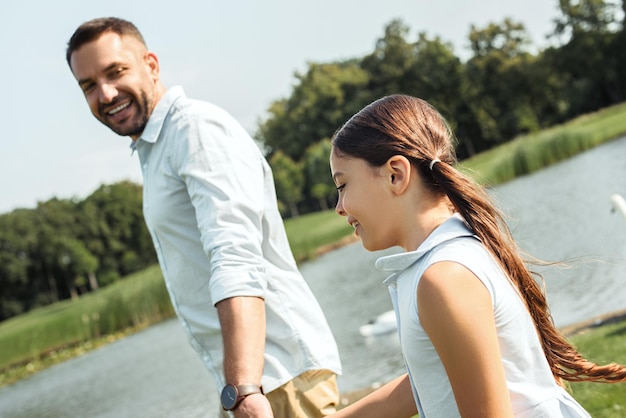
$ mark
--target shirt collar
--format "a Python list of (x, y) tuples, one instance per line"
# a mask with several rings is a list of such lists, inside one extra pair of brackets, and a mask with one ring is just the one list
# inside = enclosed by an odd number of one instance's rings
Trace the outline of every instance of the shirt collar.
[(460, 214), (454, 214), (435, 229), (418, 248), (418, 250), (391, 255), (379, 258), (375, 264), (376, 268), (382, 271), (393, 273), (406, 269), (435, 247), (444, 242), (460, 237), (476, 237), (467, 226)]
[(156, 142), (166, 118), (172, 105), (181, 97), (185, 96), (184, 89), (180, 86), (174, 86), (169, 88), (156, 105), (142, 134), (138, 140), (136, 141), (131, 141), (130, 147), (133, 152), (136, 148), (137, 141), (142, 140), (147, 142), (154, 143)]

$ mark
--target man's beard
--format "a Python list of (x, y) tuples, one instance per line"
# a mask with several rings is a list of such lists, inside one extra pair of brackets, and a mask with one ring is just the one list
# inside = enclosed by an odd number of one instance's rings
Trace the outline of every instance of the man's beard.
[(150, 108), (149, 104), (149, 100), (146, 93), (141, 91), (140, 103), (136, 103), (138, 107), (139, 112), (134, 121), (133, 120), (131, 126), (125, 127), (115, 124), (108, 123), (106, 119), (101, 119), (101, 122), (111, 129), (112, 131), (121, 136), (139, 136), (144, 130), (149, 120), (150, 115), (148, 109)]

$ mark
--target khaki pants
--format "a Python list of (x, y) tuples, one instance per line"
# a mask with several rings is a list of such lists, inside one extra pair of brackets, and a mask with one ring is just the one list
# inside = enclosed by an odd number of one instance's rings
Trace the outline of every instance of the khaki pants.
[[(312, 370), (304, 373), (276, 389), (266, 394), (272, 408), (275, 418), (320, 418), (335, 412), (339, 401), (339, 397), (336, 376), (333, 372), (326, 370)], [(223, 410), (221, 417), (226, 418), (230, 416)]]

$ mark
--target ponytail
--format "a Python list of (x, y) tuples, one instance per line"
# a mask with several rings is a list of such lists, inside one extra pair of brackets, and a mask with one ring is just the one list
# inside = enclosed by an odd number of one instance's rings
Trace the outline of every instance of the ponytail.
[(615, 363), (602, 366), (586, 360), (564, 337), (556, 328), (549, 310), (545, 294), (520, 256), (520, 252), (502, 215), (497, 209), (484, 189), (452, 166), (448, 164), (434, 164), (430, 173), (434, 183), (449, 199), (457, 212), (461, 214), (468, 226), (480, 239), (485, 246), (498, 261), (500, 265), (521, 295), (535, 323), (545, 356), (557, 383), (563, 385), (562, 380), (571, 381), (626, 382), (626, 367)]

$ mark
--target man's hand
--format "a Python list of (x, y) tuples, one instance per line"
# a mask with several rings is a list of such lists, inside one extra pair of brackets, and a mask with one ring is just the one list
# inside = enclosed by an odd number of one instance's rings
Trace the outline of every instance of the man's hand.
[(274, 418), (274, 416), (268, 399), (262, 394), (253, 394), (244, 398), (236, 409), (234, 410), (235, 418)]

